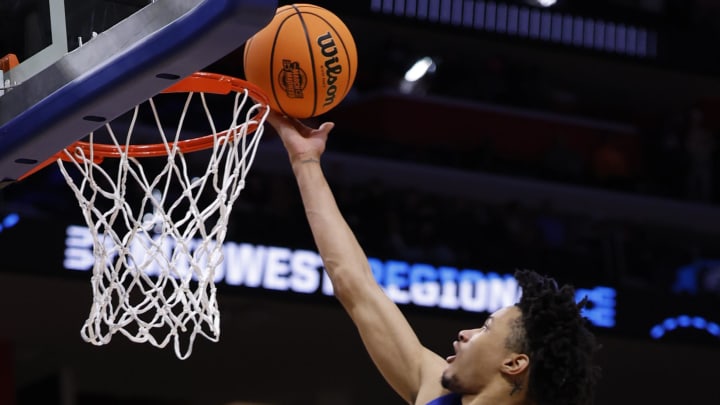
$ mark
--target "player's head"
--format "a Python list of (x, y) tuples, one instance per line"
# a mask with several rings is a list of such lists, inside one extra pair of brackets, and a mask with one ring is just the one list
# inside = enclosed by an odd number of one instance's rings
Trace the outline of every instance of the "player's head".
[(569, 286), (558, 287), (555, 281), (531, 271), (521, 270), (514, 274), (522, 291), (522, 297), (516, 305), (503, 308), (490, 315), (481, 328), (461, 331), (454, 345), (456, 354), (448, 359), (448, 367), (443, 374), (442, 383), (444, 387), (458, 393), (469, 394), (479, 393), (494, 384), (503, 395), (525, 396), (538, 405), (584, 405), (591, 402), (594, 386), (598, 373), (591, 360), (597, 348), (595, 339), (588, 329), (580, 311), (585, 302), (576, 303), (574, 289)]
[(582, 405), (592, 403), (594, 389), (600, 370), (593, 364), (593, 357), (598, 348), (595, 337), (587, 327), (587, 322), (580, 311), (586, 304), (586, 299), (576, 302), (575, 289), (568, 285), (559, 287), (554, 279), (542, 276), (532, 271), (522, 270), (516, 272), (515, 277), (522, 291), (522, 297), (517, 305), (522, 315), (516, 322), (507, 343), (512, 350), (527, 354), (530, 359), (528, 383), (528, 395), (539, 405)]

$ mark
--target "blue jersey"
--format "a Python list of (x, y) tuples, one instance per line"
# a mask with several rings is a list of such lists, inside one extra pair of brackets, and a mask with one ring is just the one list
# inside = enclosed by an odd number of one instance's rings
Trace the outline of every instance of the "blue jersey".
[(461, 405), (461, 395), (452, 393), (439, 397), (427, 403), (427, 405)]

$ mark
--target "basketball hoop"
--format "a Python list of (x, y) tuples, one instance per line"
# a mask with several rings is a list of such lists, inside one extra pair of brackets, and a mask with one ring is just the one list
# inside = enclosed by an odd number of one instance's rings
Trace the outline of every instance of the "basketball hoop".
[[(113, 335), (119, 332), (135, 343), (149, 343), (162, 349), (172, 341), (178, 358), (185, 359), (191, 355), (195, 337), (200, 335), (214, 342), (218, 342), (220, 331), (219, 311), (216, 299), (215, 270), (223, 259), (223, 244), (232, 207), (244, 186), (246, 177), (252, 165), (269, 111), (267, 97), (256, 87), (240, 79), (203, 72), (194, 74), (135, 107), (124, 120), (116, 119), (60, 152), (53, 157), (77, 199), (92, 237), (95, 260), (92, 279), (93, 301), (90, 313), (80, 333), (84, 340), (97, 346), (109, 343)], [(157, 99), (171, 93), (186, 93), (185, 101), (171, 103), (182, 108), (171, 137), (159, 117), (168, 115), (158, 107)], [(223, 98), (232, 108), (226, 128), (218, 132), (207, 96)], [(192, 102), (199, 102), (210, 129), (210, 135), (198, 136), (186, 135), (188, 123), (197, 124), (198, 116), (190, 120)], [(149, 108), (148, 121), (154, 120), (154, 125), (142, 127), (138, 118), (143, 108)], [(150, 131), (162, 141), (144, 145), (137, 141)], [(123, 131), (116, 130), (117, 125), (125, 127)], [(110, 141), (100, 142), (101, 135)]]

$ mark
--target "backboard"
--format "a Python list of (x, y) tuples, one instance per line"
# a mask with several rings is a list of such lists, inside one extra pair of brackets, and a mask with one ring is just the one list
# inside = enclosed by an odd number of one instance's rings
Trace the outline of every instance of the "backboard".
[(20, 64), (0, 74), (0, 189), (16, 181), (55, 153), (183, 78), (206, 67), (243, 45), (246, 40), (270, 21), (277, 7), (276, 0), (0, 0), (0, 57), (15, 53)]

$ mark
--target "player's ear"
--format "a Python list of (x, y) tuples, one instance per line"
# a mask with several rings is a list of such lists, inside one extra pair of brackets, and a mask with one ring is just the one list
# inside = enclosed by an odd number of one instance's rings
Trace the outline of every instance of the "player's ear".
[(517, 375), (525, 371), (529, 368), (530, 362), (529, 358), (526, 354), (512, 353), (504, 360), (502, 367), (503, 372), (509, 375)]

